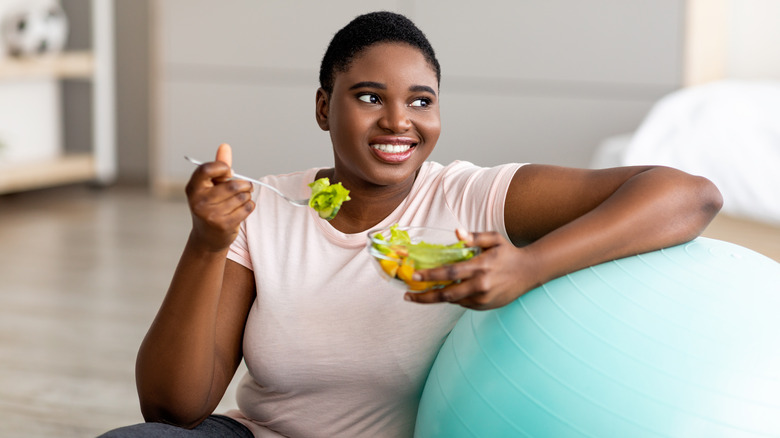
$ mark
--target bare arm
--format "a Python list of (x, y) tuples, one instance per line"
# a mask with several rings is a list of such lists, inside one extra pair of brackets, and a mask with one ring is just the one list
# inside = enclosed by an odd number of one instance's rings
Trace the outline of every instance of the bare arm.
[(482, 247), (485, 251), (474, 259), (445, 268), (420, 271), (422, 280), (462, 279), (461, 283), (443, 289), (410, 296), (415, 301), (427, 303), (445, 301), (454, 302), (474, 309), (487, 309), (505, 305), (534, 287), (565, 274), (609, 260), (662, 248), (687, 241), (699, 235), (720, 209), (723, 200), (713, 184), (705, 179), (666, 167), (628, 167), (599, 170), (575, 169), (551, 166), (529, 165), (518, 170), (509, 188), (505, 209), (507, 233), (517, 246), (511, 244), (497, 233), (468, 233), (463, 239)]
[[(518, 173), (514, 178), (506, 212), (508, 233), (514, 242), (532, 242), (531, 249), (547, 269), (541, 269), (540, 282), (546, 281), (577, 269), (616, 258), (646, 252), (691, 240), (701, 233), (720, 209), (723, 202), (719, 192), (709, 180), (666, 167), (626, 167), (595, 171), (535, 166)], [(557, 181), (546, 189), (540, 186), (549, 180)], [(553, 198), (556, 202), (544, 202)]]
[(165, 298), (140, 348), (136, 364), (136, 382), (143, 415), (146, 420), (170, 423), (193, 428), (214, 411), (230, 382), (242, 358), (241, 344), (245, 322), (255, 294), (254, 278), (250, 270), (226, 259), (228, 248), (238, 232), (238, 226), (254, 207), (250, 197), (251, 185), (242, 181), (225, 181), (230, 171), (228, 164), (219, 162), (204, 164), (194, 173), (187, 190), (193, 221), (193, 227)]

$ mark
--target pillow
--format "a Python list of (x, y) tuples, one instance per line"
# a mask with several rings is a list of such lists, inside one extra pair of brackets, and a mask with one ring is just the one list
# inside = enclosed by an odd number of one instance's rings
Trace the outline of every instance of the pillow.
[(780, 82), (756, 82), (727, 80), (679, 90), (661, 99), (652, 109), (621, 154), (620, 161), (621, 165), (635, 165), (652, 164), (668, 166), (709, 178), (717, 185), (724, 197), (723, 213), (780, 225)]

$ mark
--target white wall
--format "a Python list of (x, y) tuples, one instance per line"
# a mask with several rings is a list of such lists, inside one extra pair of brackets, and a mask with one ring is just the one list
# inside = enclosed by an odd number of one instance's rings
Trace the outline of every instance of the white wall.
[(602, 138), (634, 129), (655, 100), (681, 85), (682, 0), (635, 1), (603, 0), (576, 2), (571, 0), (474, 2), (469, 0), (443, 1), (426, 0), (314, 2), (170, 0), (152, 3), (153, 162), (155, 183), (162, 186), (181, 184), (193, 169), (181, 158), (185, 153), (208, 160), (219, 142), (230, 142), (236, 151), (236, 169), (254, 175), (287, 172), (313, 166), (329, 166), (332, 162), (329, 139), (315, 124), (313, 113), (319, 63), (331, 36), (358, 13), (388, 8), (408, 15), (428, 34), (443, 67), (441, 95), (443, 133), (432, 158), (444, 162), (463, 158), (485, 166), (513, 160), (584, 166)]
[(730, 0), (727, 7), (729, 17), (727, 22), (726, 55), (725, 75), (731, 78), (764, 80), (769, 79), (780, 80), (780, 0)]
[[(149, 177), (149, 159), (159, 165), (153, 177), (179, 179), (189, 169), (178, 155), (182, 148), (207, 158), (217, 141), (231, 141), (248, 150), (248, 171), (259, 174), (330, 163), (329, 149), (326, 136), (314, 125), (313, 105), (317, 65), (331, 35), (357, 13), (386, 7), (410, 15), (429, 36), (443, 65), (442, 98), (443, 136), (434, 158), (444, 161), (456, 156), (487, 164), (511, 160), (583, 165), (596, 145), (605, 137), (634, 129), (656, 98), (677, 87), (686, 68), (683, 64), (685, 5), (695, 0), (609, 0), (493, 1), (489, 2), (420, 0), (327, 2), (236, 0), (116, 0), (119, 172), (121, 180), (142, 181)], [(738, 78), (780, 78), (780, 0), (700, 0), (704, 4), (725, 3), (727, 20), (722, 75)], [(68, 145), (89, 143), (88, 90), (82, 83), (66, 84), (66, 117), (79, 119), (70, 124), (84, 128), (66, 134)], [(77, 46), (89, 40), (78, 17), (88, 17), (87, 0), (61, 0), (66, 7), (77, 11), (72, 35)], [(152, 138), (159, 149), (149, 155), (149, 110), (163, 113)], [(169, 148), (173, 140), (177, 168), (166, 168), (158, 155)], [(157, 61), (156, 76), (149, 77), (149, 52)], [(197, 103), (214, 96), (212, 108)], [(149, 102), (149, 86), (158, 90)], [(257, 39), (258, 28), (270, 37)]]
[(585, 2), (565, 0), (479, 2), (462, 0), (446, 2), (415, 1), (413, 18), (429, 37), (437, 51), (443, 68), (442, 91), (442, 116), (445, 129), (433, 158), (443, 161), (462, 158), (488, 165), (511, 161), (539, 162), (573, 166), (585, 166), (597, 144), (606, 136), (634, 129), (654, 101), (680, 85), (681, 73), (682, 3), (677, 0), (659, 0), (651, 2), (616, 0), (593, 0)]
[(726, 78), (749, 80), (780, 80), (780, 0), (686, 0), (685, 43), (685, 85), (697, 85)]

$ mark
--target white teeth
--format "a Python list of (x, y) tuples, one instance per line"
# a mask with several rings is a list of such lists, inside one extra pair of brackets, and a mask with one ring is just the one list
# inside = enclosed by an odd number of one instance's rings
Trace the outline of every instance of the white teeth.
[(409, 145), (403, 145), (381, 144), (372, 144), (371, 147), (385, 153), (399, 153), (404, 152), (410, 149), (412, 147)]

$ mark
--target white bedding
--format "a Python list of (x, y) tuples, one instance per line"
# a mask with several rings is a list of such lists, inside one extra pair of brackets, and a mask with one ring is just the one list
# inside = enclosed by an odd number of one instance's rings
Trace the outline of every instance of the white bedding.
[(592, 167), (607, 167), (615, 165), (657, 164), (669, 166), (709, 178), (718, 186), (724, 197), (723, 212), (780, 225), (780, 82), (752, 82), (728, 80), (680, 90), (665, 97), (656, 104), (634, 134), (611, 138), (604, 141), (593, 158)]

